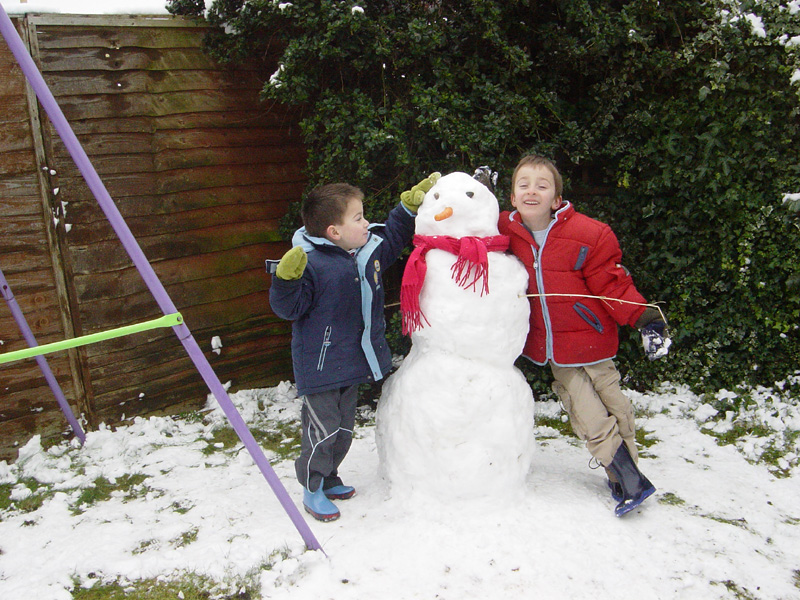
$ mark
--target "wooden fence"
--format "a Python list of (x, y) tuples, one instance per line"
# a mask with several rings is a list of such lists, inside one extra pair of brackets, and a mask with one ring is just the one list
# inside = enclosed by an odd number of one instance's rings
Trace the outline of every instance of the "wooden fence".
[[(269, 309), (263, 259), (278, 257), (287, 249), (276, 231), (290, 200), (299, 198), (304, 186), (305, 155), (294, 116), (288, 110), (260, 103), (258, 95), (267, 74), (246, 67), (226, 68), (215, 63), (201, 50), (205, 27), (195, 21), (170, 17), (30, 15), (15, 22), (65, 115), (136, 238), (222, 381), (231, 381), (234, 389), (272, 385), (291, 376), (290, 325), (274, 316)], [(5, 42), (0, 44), (0, 266), (40, 345), (160, 317), (157, 306), (27, 84)], [(70, 404), (90, 430), (102, 422), (113, 426), (139, 415), (175, 413), (202, 406), (208, 391), (171, 329), (159, 329), (46, 356)], [(53, 395), (33, 359), (0, 365), (0, 459), (15, 459), (18, 447), (36, 433), (55, 440), (70, 432)], [(27, 347), (4, 301), (0, 305), (0, 353)], [(223, 343), (217, 354), (211, 350), (214, 335)]]

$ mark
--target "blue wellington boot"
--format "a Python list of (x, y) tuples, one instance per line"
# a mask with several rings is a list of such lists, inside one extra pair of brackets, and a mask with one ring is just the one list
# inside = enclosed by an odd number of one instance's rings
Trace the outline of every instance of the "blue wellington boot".
[(625, 443), (621, 444), (608, 468), (614, 475), (622, 489), (622, 498), (615, 510), (615, 516), (620, 517), (636, 508), (647, 498), (655, 492), (655, 488), (652, 484), (639, 470), (632, 458)]
[(322, 490), (327, 498), (337, 500), (343, 500), (348, 499), (354, 496), (356, 492), (355, 487), (344, 485), (338, 485)]
[(311, 492), (304, 487), (303, 500), (304, 509), (316, 519), (323, 522), (332, 521), (340, 517), (340, 512), (324, 493), (322, 487), (322, 481), (319, 486), (316, 492)]

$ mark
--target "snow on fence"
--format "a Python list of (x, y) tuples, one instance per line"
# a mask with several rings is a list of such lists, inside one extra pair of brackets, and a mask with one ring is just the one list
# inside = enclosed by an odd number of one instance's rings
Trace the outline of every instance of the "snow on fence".
[[(289, 324), (274, 317), (267, 303), (268, 279), (262, 269), (264, 257), (280, 255), (286, 248), (277, 235), (278, 222), (290, 200), (298, 197), (305, 184), (302, 169), (306, 159), (294, 116), (286, 110), (261, 104), (258, 95), (264, 74), (246, 66), (230, 70), (216, 64), (202, 52), (203, 25), (175, 17), (30, 15), (14, 21), (45, 79), (119, 209), (220, 378), (236, 387), (258, 387), (291, 377)], [(45, 114), (40, 109), (8, 47), (0, 47), (0, 101), (3, 107), (0, 143), (0, 265), (40, 345), (147, 320), (162, 315)], [(137, 415), (174, 413), (201, 406), (208, 389), (171, 331), (159, 329), (52, 354), (48, 361), (68, 401), (90, 429), (102, 422), (112, 425)], [(16, 458), (15, 446), (37, 432), (46, 437), (69, 431), (58, 404), (33, 358), (0, 366), (0, 459)], [(27, 347), (7, 306), (0, 306), (0, 353)], [(221, 352), (213, 352), (211, 341), (217, 335), (224, 343)]]

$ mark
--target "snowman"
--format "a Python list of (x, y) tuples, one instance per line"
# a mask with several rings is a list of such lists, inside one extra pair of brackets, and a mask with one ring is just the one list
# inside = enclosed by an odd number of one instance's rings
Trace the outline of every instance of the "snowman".
[(408, 260), (401, 290), (404, 332), (411, 334), (412, 348), (396, 373), (386, 383), (377, 409), (376, 438), (382, 477), (388, 481), (392, 498), (420, 493), (445, 500), (484, 497), (510, 498), (523, 491), (533, 452), (534, 405), (531, 389), (514, 362), (522, 351), (528, 330), (527, 272), (515, 257), (506, 253), (509, 241), (498, 233), (499, 202), (486, 185), (465, 173), (456, 172), (441, 177), (427, 193), (416, 217), (415, 248)]

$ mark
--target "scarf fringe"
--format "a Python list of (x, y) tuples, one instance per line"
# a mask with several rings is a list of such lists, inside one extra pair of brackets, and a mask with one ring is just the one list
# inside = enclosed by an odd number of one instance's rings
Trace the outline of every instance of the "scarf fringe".
[[(456, 284), (465, 289), (472, 289), (476, 292), (480, 291), (481, 296), (489, 293), (488, 278), (488, 256), (485, 244), (479, 238), (463, 238), (457, 259), (450, 270)], [(478, 291), (477, 284), (482, 278), (483, 284)]]
[(404, 287), (401, 290), (402, 322), (402, 331), (403, 335), (410, 335), (415, 331), (421, 329), (424, 323), (429, 326), (430, 324), (421, 309), (419, 302), (419, 295), (412, 292)]
[(416, 235), (414, 239), (415, 247), (409, 258), (403, 275), (400, 296), (402, 319), (402, 331), (404, 335), (410, 335), (415, 331), (423, 327), (423, 323), (429, 326), (430, 324), (421, 309), (419, 298), (427, 270), (425, 255), (430, 249), (441, 249), (455, 254), (457, 258), (451, 269), (451, 275), (456, 284), (464, 289), (471, 289), (482, 296), (489, 293), (488, 274), (488, 251), (504, 251), (508, 249), (510, 239), (506, 236), (450, 238), (446, 236), (424, 236)]

